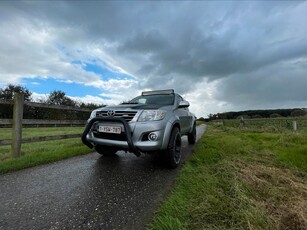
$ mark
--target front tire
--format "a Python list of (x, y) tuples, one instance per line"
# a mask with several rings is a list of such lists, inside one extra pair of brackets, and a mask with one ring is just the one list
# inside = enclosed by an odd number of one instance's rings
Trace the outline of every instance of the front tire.
[(171, 134), (167, 150), (166, 151), (166, 162), (168, 166), (168, 167), (173, 169), (177, 167), (180, 163), (181, 159), (181, 136), (179, 128), (175, 127), (172, 131)]
[(117, 151), (117, 150), (111, 147), (99, 145), (96, 145), (95, 148), (96, 152), (104, 156), (114, 156)]

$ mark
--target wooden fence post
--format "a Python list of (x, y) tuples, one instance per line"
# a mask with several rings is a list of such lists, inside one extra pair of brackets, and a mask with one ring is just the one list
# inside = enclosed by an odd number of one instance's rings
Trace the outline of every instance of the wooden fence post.
[(243, 128), (244, 126), (244, 119), (242, 115), (240, 118), (240, 128)]
[(15, 93), (14, 96), (13, 114), (12, 125), (12, 143), (11, 150), (13, 157), (19, 157), (21, 156), (21, 152), (22, 132), (22, 124), (23, 114), (24, 98), (24, 94), (20, 93)]
[(293, 130), (296, 131), (297, 131), (297, 122), (295, 121), (293, 121)]

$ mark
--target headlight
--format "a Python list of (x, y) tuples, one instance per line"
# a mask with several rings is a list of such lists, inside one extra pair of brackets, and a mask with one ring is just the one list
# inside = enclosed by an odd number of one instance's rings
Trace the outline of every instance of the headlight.
[(95, 118), (96, 116), (96, 111), (92, 111), (90, 116), (89, 120)]
[(161, 120), (165, 117), (166, 113), (165, 111), (159, 110), (144, 110), (141, 114), (139, 118), (138, 117), (138, 121), (142, 122), (147, 121), (154, 121)]

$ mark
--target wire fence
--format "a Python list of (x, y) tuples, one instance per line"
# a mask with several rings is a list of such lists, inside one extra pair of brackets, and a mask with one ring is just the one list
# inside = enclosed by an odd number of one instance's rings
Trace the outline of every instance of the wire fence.
[(212, 121), (212, 123), (218, 125), (222, 125), (226, 127), (240, 128), (255, 129), (270, 129), (275, 130), (273, 129), (279, 130), (277, 129), (298, 130), (306, 130), (307, 132), (307, 117), (305, 116), (306, 117), (302, 117), (272, 118), (250, 119), (240, 119), (222, 120), (218, 120)]

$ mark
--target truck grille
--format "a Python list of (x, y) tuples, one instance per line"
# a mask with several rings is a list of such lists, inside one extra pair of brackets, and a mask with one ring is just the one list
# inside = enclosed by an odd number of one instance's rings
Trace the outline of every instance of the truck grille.
[(96, 113), (96, 117), (111, 117), (124, 118), (127, 122), (131, 121), (134, 117), (136, 115), (137, 111), (114, 111), (114, 112), (113, 116), (109, 116), (108, 113), (110, 111), (97, 111)]

